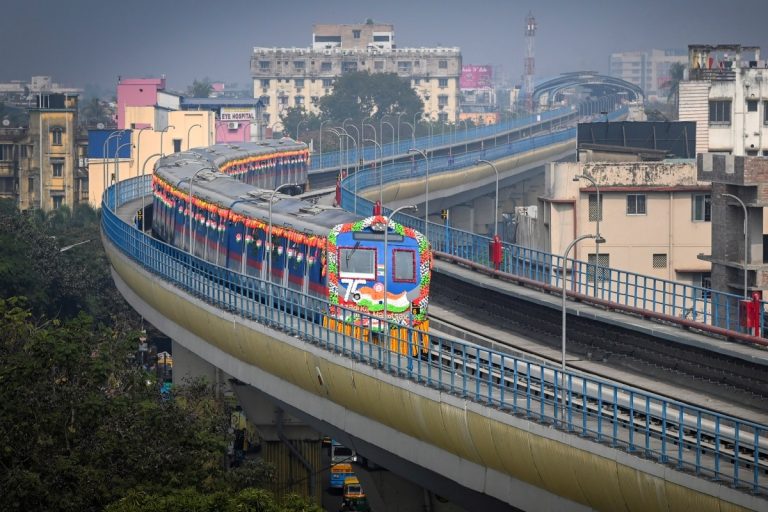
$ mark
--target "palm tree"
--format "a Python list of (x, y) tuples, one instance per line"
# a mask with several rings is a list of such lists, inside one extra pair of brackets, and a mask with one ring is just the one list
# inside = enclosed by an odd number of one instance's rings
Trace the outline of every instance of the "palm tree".
[(678, 62), (671, 65), (669, 70), (670, 76), (669, 80), (663, 86), (668, 89), (667, 103), (674, 101), (674, 110), (676, 115), (678, 110), (679, 96), (679, 83), (683, 80), (685, 68), (684, 64)]

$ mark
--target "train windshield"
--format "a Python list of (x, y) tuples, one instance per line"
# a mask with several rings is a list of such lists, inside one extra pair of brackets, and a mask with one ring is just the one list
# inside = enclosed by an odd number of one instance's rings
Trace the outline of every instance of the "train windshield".
[(416, 282), (416, 262), (415, 251), (409, 250), (394, 250), (393, 255), (394, 265), (393, 280), (403, 282)]
[(339, 248), (339, 277), (348, 277), (368, 279), (375, 279), (376, 250), (368, 248), (364, 249), (359, 247), (359, 243), (354, 247), (345, 247)]

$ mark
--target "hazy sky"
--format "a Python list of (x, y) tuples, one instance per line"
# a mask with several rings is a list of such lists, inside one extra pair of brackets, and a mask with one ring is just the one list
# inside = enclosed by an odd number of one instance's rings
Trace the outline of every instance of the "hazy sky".
[(591, 70), (606, 71), (610, 52), (660, 48), (686, 48), (688, 44), (736, 43), (762, 46), (768, 58), (768, 0), (635, 0), (374, 0), (207, 0), (4, 0), (0, 23), (0, 81), (28, 80), (31, 75), (52, 75), (61, 85), (80, 86), (98, 84), (113, 94), (118, 75), (126, 77), (166, 75), (170, 87), (182, 91), (195, 77), (249, 84), (249, 60), (252, 46), (310, 46), (313, 23), (359, 23), (368, 18), (395, 25), (397, 46), (460, 46), (464, 63), (501, 65), (500, 71), (517, 82), (523, 70), (525, 16), (531, 9), (539, 24), (535, 42), (537, 77), (550, 77), (566, 71)]

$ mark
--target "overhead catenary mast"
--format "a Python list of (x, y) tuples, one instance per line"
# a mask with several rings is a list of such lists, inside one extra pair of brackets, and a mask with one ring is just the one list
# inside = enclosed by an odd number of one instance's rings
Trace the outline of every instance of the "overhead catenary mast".
[(524, 61), (524, 76), (523, 93), (525, 100), (525, 107), (527, 112), (533, 112), (534, 73), (535, 69), (534, 50), (534, 40), (537, 27), (535, 19), (529, 10), (526, 20), (525, 36), (526, 42), (526, 53)]

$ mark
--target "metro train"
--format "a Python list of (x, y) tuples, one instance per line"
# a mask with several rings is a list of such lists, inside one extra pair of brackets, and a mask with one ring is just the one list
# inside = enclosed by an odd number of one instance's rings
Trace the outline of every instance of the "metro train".
[[(427, 353), (428, 347), (428, 308), (432, 260), (431, 246), (422, 234), (379, 215), (362, 219), (339, 208), (314, 204), (300, 198), (274, 193), (272, 189), (259, 188), (218, 170), (229, 161), (220, 157), (227, 150), (219, 145), (217, 159), (204, 158), (217, 153), (202, 148), (161, 158), (153, 174), (152, 232), (155, 237), (217, 265), (265, 280), (308, 295), (328, 299), (330, 306), (322, 318), (325, 326), (363, 340), (388, 344), (392, 350)], [(300, 152), (304, 144), (285, 139), (249, 148), (244, 159), (254, 161), (260, 151), (280, 158), (282, 152)], [(262, 177), (251, 169), (251, 180), (261, 184)], [(290, 183), (291, 176), (284, 173), (278, 185)], [(266, 240), (271, 218), (272, 240)], [(408, 339), (408, 327), (414, 327), (412, 339)], [(387, 227), (386, 253), (383, 232)], [(383, 322), (385, 301), (387, 323)], [(297, 164), (306, 167), (307, 159)]]

